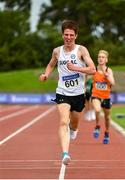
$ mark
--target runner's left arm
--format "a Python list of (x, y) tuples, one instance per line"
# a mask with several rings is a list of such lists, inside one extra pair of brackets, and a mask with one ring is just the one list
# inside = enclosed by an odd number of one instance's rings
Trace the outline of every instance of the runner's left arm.
[(111, 85), (115, 85), (115, 81), (114, 77), (113, 72), (109, 67), (107, 72), (104, 73), (106, 74), (104, 74), (107, 79)]

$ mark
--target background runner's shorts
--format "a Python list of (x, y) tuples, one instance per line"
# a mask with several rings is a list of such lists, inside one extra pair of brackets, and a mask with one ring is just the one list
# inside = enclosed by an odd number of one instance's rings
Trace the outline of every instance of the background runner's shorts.
[(68, 96), (57, 94), (56, 95), (56, 99), (54, 100), (57, 104), (66, 103), (70, 105), (71, 105), (71, 107), (70, 111), (74, 111), (81, 112), (85, 106), (85, 99), (84, 94), (79, 95), (75, 96)]
[(95, 97), (92, 97), (92, 99), (99, 99), (101, 102), (101, 107), (103, 108), (110, 109), (112, 105), (111, 100), (112, 99), (103, 99)]

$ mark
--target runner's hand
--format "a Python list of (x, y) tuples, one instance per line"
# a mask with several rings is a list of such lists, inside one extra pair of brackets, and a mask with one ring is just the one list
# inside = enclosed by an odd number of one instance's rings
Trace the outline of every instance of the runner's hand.
[(75, 71), (76, 70), (74, 65), (70, 62), (67, 63), (67, 68), (70, 70)]
[(104, 74), (107, 79), (109, 77), (109, 73), (107, 72), (104, 73)]
[(47, 76), (45, 74), (41, 74), (39, 77), (39, 80), (42, 81), (46, 81), (47, 80)]

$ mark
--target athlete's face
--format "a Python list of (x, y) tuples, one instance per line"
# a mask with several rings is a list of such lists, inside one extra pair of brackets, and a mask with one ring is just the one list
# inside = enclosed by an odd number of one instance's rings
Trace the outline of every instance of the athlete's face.
[(77, 38), (77, 35), (76, 35), (74, 30), (69, 29), (65, 29), (63, 35), (62, 36), (64, 40), (64, 44), (67, 46), (70, 46), (75, 43), (75, 39)]
[(98, 54), (98, 63), (101, 65), (105, 65), (106, 64), (108, 60), (106, 54), (101, 52), (101, 53)]

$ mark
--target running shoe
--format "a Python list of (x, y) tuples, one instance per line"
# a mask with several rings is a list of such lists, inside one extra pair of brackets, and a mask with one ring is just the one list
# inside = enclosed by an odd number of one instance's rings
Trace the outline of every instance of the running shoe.
[(109, 142), (109, 133), (107, 132), (105, 132), (103, 140), (103, 144), (108, 144)]
[(71, 160), (71, 159), (68, 153), (66, 152), (64, 152), (63, 155), (62, 163), (65, 165), (69, 165), (69, 164)]
[(91, 112), (89, 111), (87, 111), (85, 115), (85, 120), (90, 121), (91, 121), (92, 117), (91, 119)]
[(93, 109), (91, 113), (92, 119), (93, 120), (97, 119), (96, 118), (95, 111)]
[(93, 133), (94, 138), (98, 138), (100, 133), (100, 126), (96, 126)]
[(70, 139), (74, 140), (75, 139), (76, 139), (78, 131), (79, 130), (75, 130), (75, 131), (71, 129), (70, 130)]

